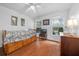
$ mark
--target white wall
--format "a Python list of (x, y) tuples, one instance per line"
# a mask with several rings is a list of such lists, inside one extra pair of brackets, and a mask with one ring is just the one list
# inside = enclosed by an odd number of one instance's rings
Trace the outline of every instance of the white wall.
[(71, 8), (69, 13), (69, 17), (79, 18), (79, 3), (74, 3), (76, 4), (73, 4), (72, 8)]
[[(30, 17), (27, 16), (19, 13), (21, 13), (16, 12), (7, 8), (2, 6), (0, 6), (0, 30), (28, 30), (28, 29), (33, 29), (34, 28), (34, 22), (33, 19), (30, 18)], [(18, 25), (17, 26), (13, 26), (11, 25), (11, 16), (15, 16), (18, 17)], [(21, 26), (21, 20), (19, 19), (24, 18), (25, 19), (25, 26)], [(2, 34), (1, 34), (1, 31), (0, 31), (0, 44), (1, 44), (2, 38), (1, 38)], [(1, 46), (1, 45), (0, 46)]]
[[(4, 7), (0, 6), (0, 26), (4, 28), (3, 29), (11, 30), (14, 29), (14, 30), (21, 29), (19, 30), (24, 29), (33, 28), (33, 20), (29, 17), (25, 15), (23, 15), (14, 11)], [(18, 17), (18, 25), (16, 26), (12, 26), (11, 23), (11, 16), (15, 16)], [(21, 20), (19, 19), (24, 18), (25, 20), (25, 26), (22, 27), (21, 24)], [(30, 23), (29, 24), (29, 22), (30, 22)], [(32, 25), (32, 26), (31, 27), (31, 25)]]
[[(55, 12), (47, 15), (45, 16), (40, 17), (35, 20), (35, 24), (36, 22), (41, 20), (42, 21), (44, 19), (50, 19), (50, 23), (54, 18), (55, 17), (59, 16), (63, 17), (64, 21), (64, 27), (65, 25), (64, 31), (65, 33), (69, 33), (71, 30), (67, 28), (67, 21), (72, 18), (76, 19), (78, 22), (78, 26), (76, 30), (74, 28), (74, 32), (78, 35), (79, 35), (79, 3), (74, 3), (76, 4), (73, 4), (71, 8), (69, 9), (71, 10), (65, 11)], [(54, 37), (52, 34), (52, 25), (46, 26), (42, 26), (44, 25), (40, 26), (45, 29), (47, 29), (47, 38), (53, 40), (55, 39), (53, 38), (60, 38), (56, 36)], [(54, 40), (59, 41), (61, 40), (56, 40), (56, 39)], [(36, 27), (36, 26), (35, 25), (35, 27)], [(70, 31), (69, 32), (69, 30), (70, 30)]]
[[(50, 19), (50, 25), (44, 26), (42, 22), (41, 28), (46, 29), (47, 29), (47, 39), (51, 40), (60, 41), (60, 36), (58, 35), (53, 35), (52, 32), (52, 26), (53, 28), (52, 21), (53, 19), (61, 17), (61, 19), (62, 17), (64, 21), (62, 22), (65, 24), (65, 23), (68, 18), (68, 12), (66, 11), (59, 11), (61, 12), (52, 13), (45, 16), (43, 16), (39, 18), (38, 17), (35, 21), (36, 24), (36, 22), (41, 20), (42, 21), (45, 19)], [(65, 25), (64, 25), (64, 26), (65, 26)]]
[(2, 47), (2, 31), (0, 31), (0, 47)]
[(78, 25), (76, 30), (75, 28), (74, 31), (78, 36), (79, 34), (79, 3), (74, 3), (76, 4), (73, 4), (72, 8), (70, 10), (69, 15), (69, 19), (73, 18), (78, 21)]

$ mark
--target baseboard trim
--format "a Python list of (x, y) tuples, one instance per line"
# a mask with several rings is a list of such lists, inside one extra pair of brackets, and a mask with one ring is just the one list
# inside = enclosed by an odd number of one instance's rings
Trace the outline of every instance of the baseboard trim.
[(45, 40), (51, 41), (59, 43), (61, 43), (61, 42), (53, 40), (47, 39), (48, 38), (39, 37), (40, 39)]
[(57, 43), (61, 43), (60, 42), (53, 40), (47, 39), (48, 41), (52, 41)]

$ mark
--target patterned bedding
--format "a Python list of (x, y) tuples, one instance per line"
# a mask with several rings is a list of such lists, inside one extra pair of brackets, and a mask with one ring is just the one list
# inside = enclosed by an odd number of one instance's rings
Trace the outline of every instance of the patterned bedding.
[(34, 35), (36, 35), (36, 31), (35, 31), (31, 29), (27, 31), (23, 30), (15, 31), (6, 31), (6, 35), (4, 37), (4, 44), (11, 43), (12, 42), (19, 41), (25, 39), (30, 38)]

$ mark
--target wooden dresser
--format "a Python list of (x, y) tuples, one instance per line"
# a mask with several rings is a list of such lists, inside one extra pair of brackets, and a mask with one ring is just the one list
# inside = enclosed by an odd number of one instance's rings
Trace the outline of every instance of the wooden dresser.
[(64, 56), (79, 56), (79, 37), (75, 36), (61, 36), (61, 55)]
[(18, 41), (10, 43), (5, 44), (4, 47), (4, 53), (7, 55), (11, 53), (20, 48), (22, 48), (22, 47), (31, 43), (37, 39), (35, 34), (34, 36), (33, 36), (30, 38)]

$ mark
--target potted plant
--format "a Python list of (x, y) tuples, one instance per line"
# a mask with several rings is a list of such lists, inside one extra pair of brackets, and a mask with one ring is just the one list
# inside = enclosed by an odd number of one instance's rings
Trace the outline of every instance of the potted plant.
[(58, 31), (61, 37), (63, 34), (63, 27), (59, 27), (59, 31)]

